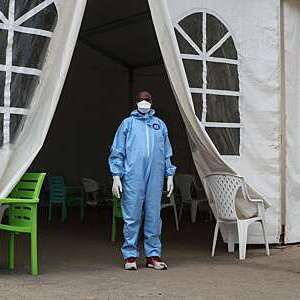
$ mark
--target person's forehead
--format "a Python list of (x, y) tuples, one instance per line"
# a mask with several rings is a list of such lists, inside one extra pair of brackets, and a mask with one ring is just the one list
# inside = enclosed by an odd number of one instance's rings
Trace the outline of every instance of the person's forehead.
[(146, 91), (141, 91), (143, 92), (139, 92), (138, 95), (139, 97), (152, 98), (151, 94), (150, 93)]

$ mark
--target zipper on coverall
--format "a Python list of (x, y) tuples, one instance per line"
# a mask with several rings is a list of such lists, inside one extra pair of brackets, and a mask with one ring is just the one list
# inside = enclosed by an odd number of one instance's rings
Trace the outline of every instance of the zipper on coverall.
[(145, 121), (146, 131), (146, 139), (147, 153), (149, 159), (150, 154), (150, 150), (149, 139), (149, 129), (147, 123), (147, 121)]

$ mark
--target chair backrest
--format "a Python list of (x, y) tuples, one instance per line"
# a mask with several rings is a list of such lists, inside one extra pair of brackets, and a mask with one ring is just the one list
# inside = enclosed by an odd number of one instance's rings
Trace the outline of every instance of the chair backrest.
[(51, 176), (48, 178), (49, 190), (49, 198), (50, 202), (61, 203), (65, 201), (66, 197), (66, 190), (65, 186), (64, 177), (62, 176)]
[(44, 179), (46, 175), (46, 173), (25, 173), (15, 187), (11, 193), (9, 197), (11, 198), (26, 199), (39, 199), (39, 196)]
[(213, 198), (215, 204), (217, 215), (220, 219), (226, 220), (230, 220), (232, 221), (237, 220), (237, 216), (235, 204), (237, 193), (241, 188), (243, 191), (244, 180), (242, 177), (234, 175), (228, 174), (210, 174), (204, 178), (205, 183), (207, 188), (209, 188)]
[(81, 181), (85, 192), (88, 193), (95, 192), (99, 190), (99, 186), (97, 182), (94, 180), (90, 178), (82, 178)]
[(191, 192), (192, 184), (194, 183), (194, 179), (193, 175), (189, 174), (179, 174), (175, 176), (175, 184), (179, 191), (182, 199), (184, 201), (189, 201), (192, 199)]
[[(26, 173), (21, 179), (14, 189), (10, 195), (11, 198), (24, 199), (33, 199), (39, 201), (39, 197), (43, 182), (46, 175), (45, 173)], [(14, 204), (10, 205), (9, 210), (9, 225), (15, 226), (26, 227), (31, 227), (36, 221), (36, 211), (37, 203), (36, 201), (31, 204), (29, 203), (23, 203), (20, 199), (20, 204)]]

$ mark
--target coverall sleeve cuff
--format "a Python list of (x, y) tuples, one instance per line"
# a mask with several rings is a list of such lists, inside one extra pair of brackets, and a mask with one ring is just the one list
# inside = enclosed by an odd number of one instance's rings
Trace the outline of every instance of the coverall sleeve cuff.
[(114, 177), (115, 176), (119, 176), (121, 178), (123, 174), (121, 173), (112, 173), (110, 174)]
[(174, 176), (176, 172), (176, 167), (172, 167), (172, 168), (167, 169), (165, 173), (165, 177)]

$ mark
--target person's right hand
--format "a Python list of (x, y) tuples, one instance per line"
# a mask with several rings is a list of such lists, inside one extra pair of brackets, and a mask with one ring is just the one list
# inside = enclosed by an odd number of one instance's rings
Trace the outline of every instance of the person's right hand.
[(113, 176), (113, 181), (112, 192), (115, 197), (120, 198), (121, 198), (122, 189), (122, 185), (121, 180), (119, 176)]

